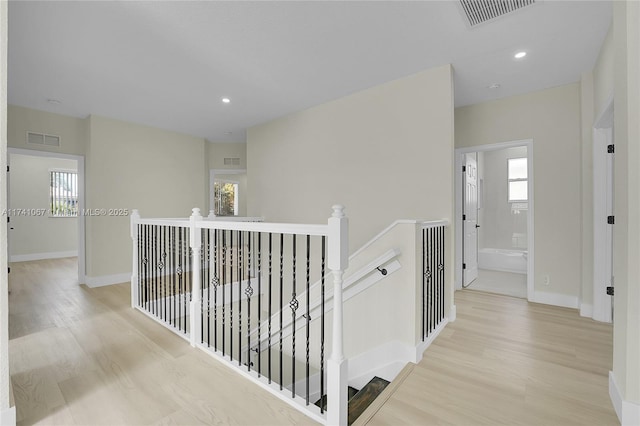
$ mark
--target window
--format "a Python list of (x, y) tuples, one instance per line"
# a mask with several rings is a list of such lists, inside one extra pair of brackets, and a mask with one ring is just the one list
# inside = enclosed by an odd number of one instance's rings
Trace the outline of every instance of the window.
[(78, 217), (78, 194), (77, 173), (73, 171), (52, 170), (50, 173), (50, 217)]
[(229, 181), (215, 180), (214, 183), (214, 212), (216, 216), (233, 216), (238, 215), (238, 183)]
[(520, 202), (528, 200), (528, 181), (527, 158), (515, 158), (511, 159), (508, 159), (508, 202)]

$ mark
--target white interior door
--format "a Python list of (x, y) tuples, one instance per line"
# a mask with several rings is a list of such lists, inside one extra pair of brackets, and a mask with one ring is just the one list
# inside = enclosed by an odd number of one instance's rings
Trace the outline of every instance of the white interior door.
[(468, 286), (478, 277), (478, 243), (477, 230), (478, 188), (477, 157), (476, 153), (465, 153), (464, 170), (464, 191), (463, 214), (463, 231), (464, 235), (463, 246), (463, 286)]

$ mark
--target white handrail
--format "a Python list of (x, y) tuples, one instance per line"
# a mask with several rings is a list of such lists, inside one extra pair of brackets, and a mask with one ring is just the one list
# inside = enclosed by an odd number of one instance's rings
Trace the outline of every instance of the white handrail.
[[(386, 252), (364, 266), (344, 280), (343, 291), (345, 294), (345, 301), (374, 284), (370, 283), (356, 292), (351, 292), (351, 288), (377, 269), (377, 268), (386, 264), (400, 255), (401, 251), (398, 249), (391, 249)], [(283, 323), (282, 328), (272, 329), (271, 336), (278, 338), (275, 342), (279, 340), (279, 334), (281, 329), (287, 331), (284, 331), (283, 337), (287, 337), (291, 332), (290, 328), (293, 320), (289, 318)], [(320, 306), (321, 301), (319, 297), (310, 304), (310, 308), (312, 320), (318, 316), (316, 314)], [(325, 312), (331, 311), (332, 306), (326, 303), (333, 300), (333, 294), (327, 294), (325, 297)], [(264, 325), (261, 327), (254, 327), (251, 331), (250, 335), (254, 336), (259, 330), (268, 327)], [(314, 290), (320, 285), (321, 281), (320, 279), (310, 287), (309, 292)], [(280, 311), (277, 312), (271, 316), (272, 321), (278, 321)], [(260, 338), (261, 343), (268, 340), (269, 334)], [(296, 328), (302, 328), (306, 323), (299, 323)], [(304, 300), (305, 291), (300, 295), (300, 300)], [(251, 346), (257, 345), (257, 339), (251, 342)], [(304, 310), (305, 306), (301, 303), (301, 310)]]

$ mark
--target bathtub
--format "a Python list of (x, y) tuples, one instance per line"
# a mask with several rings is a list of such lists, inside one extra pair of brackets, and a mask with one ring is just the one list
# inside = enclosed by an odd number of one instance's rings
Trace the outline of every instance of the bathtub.
[(494, 270), (499, 271), (526, 274), (527, 272), (527, 250), (513, 250), (489, 248), (483, 248), (478, 251), (478, 265), (480, 269)]

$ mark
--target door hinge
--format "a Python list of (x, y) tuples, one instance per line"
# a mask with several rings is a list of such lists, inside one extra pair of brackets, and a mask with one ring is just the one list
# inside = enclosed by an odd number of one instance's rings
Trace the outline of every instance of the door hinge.
[(466, 263), (462, 263), (464, 264), (462, 266), (463, 270), (466, 269)]
[(7, 217), (7, 223), (10, 223), (10, 217)]
[(615, 221), (615, 220), (613, 215), (607, 217), (607, 223), (611, 225), (613, 225)]
[(462, 168), (462, 172), (465, 173), (466, 171), (466, 166), (463, 165)]
[(609, 144), (611, 145), (607, 145), (607, 153), (611, 154), (615, 152), (614, 144)]
[(466, 220), (466, 214), (464, 214), (463, 213), (462, 218), (463, 221)]
[(8, 273), (10, 273), (10, 267), (8, 267)]
[(614, 288), (613, 286), (609, 286), (607, 287), (606, 288), (606, 294), (612, 296), (614, 296)]
[(8, 164), (7, 168), (7, 172), (10, 172), (10, 167)]

